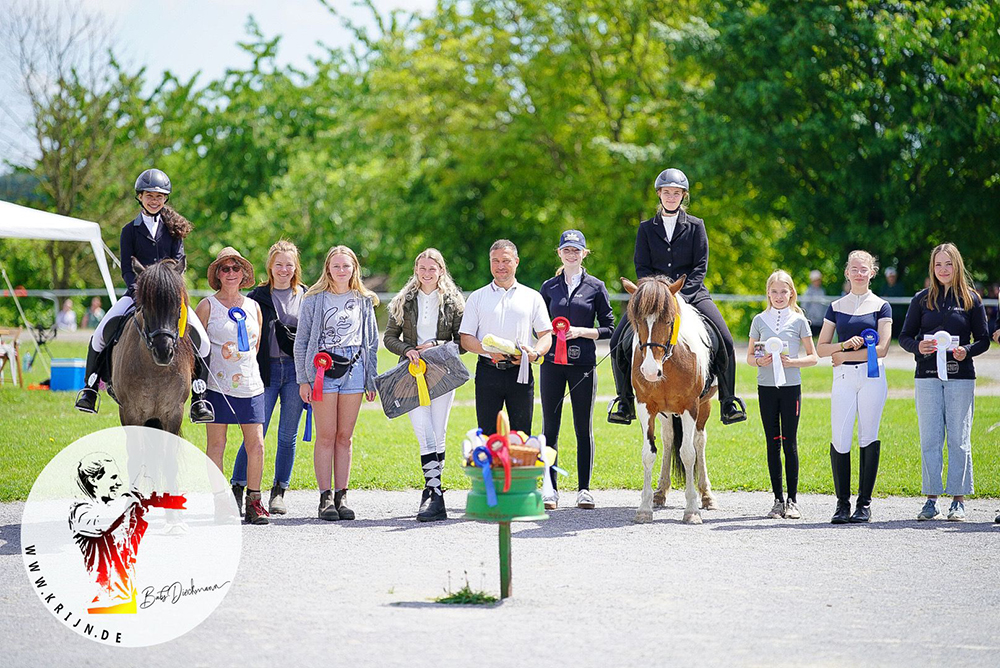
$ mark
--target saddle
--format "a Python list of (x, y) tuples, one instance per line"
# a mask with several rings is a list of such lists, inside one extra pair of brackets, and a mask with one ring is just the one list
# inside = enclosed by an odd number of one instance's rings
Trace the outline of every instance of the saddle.
[(104, 333), (105, 347), (98, 356), (97, 365), (97, 375), (105, 383), (108, 394), (117, 402), (111, 382), (112, 374), (113, 349), (120, 339), (128, 325), (135, 319), (135, 308), (133, 304), (123, 315), (111, 318), (105, 326)]

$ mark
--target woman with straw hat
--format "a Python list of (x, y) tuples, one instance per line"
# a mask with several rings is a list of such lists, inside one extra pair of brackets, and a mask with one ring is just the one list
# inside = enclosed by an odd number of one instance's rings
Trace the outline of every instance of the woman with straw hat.
[(240, 290), (254, 286), (254, 271), (252, 265), (233, 247), (225, 247), (207, 269), (208, 284), (218, 292), (199, 303), (195, 311), (207, 330), (211, 346), (209, 398), (215, 408), (215, 420), (207, 425), (207, 454), (222, 471), (228, 425), (237, 423), (242, 429), (247, 456), (248, 491), (244, 519), (249, 524), (268, 524), (269, 513), (262, 507), (260, 490), (263, 462), (264, 387), (256, 358), (260, 336), (261, 310), (257, 303), (241, 294)]

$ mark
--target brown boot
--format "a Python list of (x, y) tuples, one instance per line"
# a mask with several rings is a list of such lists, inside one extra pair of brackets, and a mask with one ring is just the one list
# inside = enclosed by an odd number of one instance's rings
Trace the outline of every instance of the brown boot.
[(274, 485), (271, 490), (269, 501), (269, 512), (272, 514), (282, 515), (287, 514), (287, 509), (284, 498), (283, 499), (285, 490), (278, 485)]
[(321, 493), (318, 511), (318, 517), (323, 520), (330, 521), (335, 521), (340, 519), (339, 513), (333, 502), (333, 493), (330, 489)]
[(261, 502), (261, 493), (257, 491), (255, 492), (248, 492), (246, 500), (246, 508), (244, 516), (246, 524), (261, 525), (269, 524), (269, 513), (263, 506)]
[(355, 512), (345, 505), (347, 490), (346, 488), (335, 492), (334, 499), (334, 504), (338, 512), (340, 520), (355, 520)]

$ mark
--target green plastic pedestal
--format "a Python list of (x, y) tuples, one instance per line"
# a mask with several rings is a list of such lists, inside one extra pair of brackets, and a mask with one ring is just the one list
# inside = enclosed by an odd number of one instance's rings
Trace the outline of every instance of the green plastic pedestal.
[(502, 492), (504, 481), (504, 472), (502, 468), (492, 469), (493, 479), (497, 494), (497, 506), (488, 507), (482, 469), (475, 467), (465, 467), (465, 473), (470, 477), (472, 486), (467, 498), (466, 519), (499, 523), (499, 546), (501, 599), (509, 597), (512, 592), (511, 551), (511, 538), (510, 521), (535, 521), (548, 519), (538, 485), (538, 481), (544, 473), (544, 467), (516, 467), (511, 469), (511, 484), (507, 493)]

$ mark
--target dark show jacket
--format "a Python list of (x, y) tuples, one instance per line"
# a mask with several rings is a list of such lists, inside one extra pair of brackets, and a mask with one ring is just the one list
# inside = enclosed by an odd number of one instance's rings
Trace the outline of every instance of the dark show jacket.
[[(256, 287), (248, 293), (247, 297), (254, 300), (260, 307), (262, 318), (260, 325), (260, 343), (256, 357), (262, 381), (265, 387), (270, 384), (270, 337), (277, 319), (277, 314), (272, 297), (271, 287), (266, 284)], [(295, 288), (300, 294), (304, 292), (304, 288), (300, 285)], [(294, 361), (294, 357), (289, 356), (289, 360)]]
[[(549, 279), (542, 284), (540, 291), (551, 318), (566, 317), (572, 326), (581, 327), (593, 327), (596, 319), (599, 339), (606, 339), (611, 337), (614, 327), (614, 317), (608, 292), (604, 283), (583, 270), (579, 284), (570, 295), (566, 281), (562, 274)], [(567, 341), (567, 360), (570, 365), (596, 366), (596, 345), (594, 340), (581, 337)], [(546, 363), (554, 363), (556, 343), (554, 340), (549, 352), (545, 355)], [(557, 336), (553, 330), (553, 339)]]
[(137, 259), (143, 266), (147, 267), (163, 259), (173, 259), (181, 262), (185, 257), (183, 239), (172, 237), (161, 215), (157, 228), (155, 239), (150, 236), (148, 228), (143, 222), (141, 213), (134, 220), (123, 227), (120, 238), (120, 250), (121, 272), (127, 287), (126, 295), (133, 298), (136, 275), (132, 265), (132, 258)]
[[(919, 352), (917, 347), (924, 335), (943, 330), (959, 338), (959, 344), (967, 349), (967, 357), (960, 362), (956, 362), (951, 351), (947, 353), (948, 379), (972, 379), (976, 377), (972, 358), (986, 351), (990, 344), (990, 336), (987, 327), (985, 308), (979, 295), (973, 292), (973, 307), (967, 311), (962, 308), (953, 291), (949, 290), (947, 294), (939, 297), (937, 308), (933, 310), (928, 309), (926, 301), (929, 290), (923, 289), (912, 298), (898, 340), (901, 347), (914, 355), (916, 361), (915, 378), (937, 378), (936, 353), (925, 355)], [(976, 343), (970, 343), (973, 336)]]
[(663, 275), (675, 280), (683, 275), (687, 277), (681, 293), (690, 304), (710, 297), (703, 283), (706, 274), (709, 254), (707, 237), (703, 220), (690, 215), (681, 208), (678, 215), (672, 239), (667, 240), (665, 226), (659, 213), (652, 218), (640, 223), (635, 244), (634, 261), (637, 278), (642, 278), (653, 275)]

